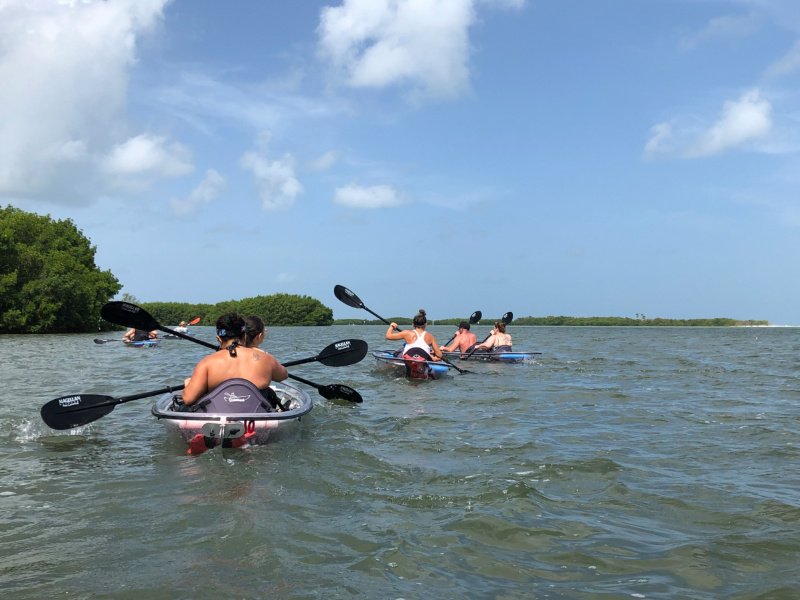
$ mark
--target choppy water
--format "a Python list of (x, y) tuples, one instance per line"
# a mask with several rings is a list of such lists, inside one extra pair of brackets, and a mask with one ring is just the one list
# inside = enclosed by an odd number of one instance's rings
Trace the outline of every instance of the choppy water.
[[(292, 372), (322, 384), (342, 382), (360, 391), (365, 403), (345, 406), (327, 401), (309, 387), (317, 405), (292, 436), (272, 446), (211, 451), (194, 458), (149, 415), (152, 398), (119, 405), (111, 414), (75, 432), (52, 432), (40, 420), (38, 410), (46, 400), (80, 391), (121, 396), (179, 383), (207, 350), (187, 341), (166, 341), (153, 350), (94, 344), (91, 336), (0, 336), (0, 446), (0, 596), (4, 600), (55, 597), (121, 599), (195, 598), (614, 599), (620, 598), (795, 600), (800, 594), (800, 397), (797, 329), (510, 328), (516, 348), (543, 351), (541, 358), (526, 365), (473, 365), (478, 373), (430, 383), (386, 379), (369, 360), (340, 370), (317, 365), (295, 367)], [(385, 346), (382, 327), (335, 327), (329, 328), (270, 328), (266, 348), (284, 361), (311, 356), (333, 341), (350, 337), (366, 339), (374, 350)], [(449, 337), (453, 328), (432, 327), (439, 340)], [(195, 328), (209, 342), (211, 328)]]

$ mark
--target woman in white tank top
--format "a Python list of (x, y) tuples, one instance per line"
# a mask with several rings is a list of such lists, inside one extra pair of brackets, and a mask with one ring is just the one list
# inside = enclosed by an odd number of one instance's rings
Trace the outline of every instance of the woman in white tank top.
[(433, 335), (425, 331), (427, 323), (426, 314), (424, 310), (420, 309), (419, 313), (415, 316), (412, 322), (414, 326), (413, 330), (396, 331), (398, 327), (396, 323), (391, 323), (387, 331), (385, 336), (387, 340), (403, 340), (406, 344), (402, 354), (419, 354), (419, 352), (411, 352), (417, 350), (427, 355), (426, 360), (441, 360), (442, 356), (441, 351)]

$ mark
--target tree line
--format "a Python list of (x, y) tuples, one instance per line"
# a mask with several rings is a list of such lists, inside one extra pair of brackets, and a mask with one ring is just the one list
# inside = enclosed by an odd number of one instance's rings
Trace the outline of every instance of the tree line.
[(536, 317), (529, 316), (516, 319), (512, 321), (512, 325), (529, 326), (663, 326), (678, 327), (682, 326), (697, 327), (720, 327), (769, 325), (769, 321), (761, 320), (737, 320), (729, 318), (679, 319), (655, 318), (651, 319), (641, 318), (636, 319), (623, 317), (576, 317), (558, 316)]
[[(686, 319), (644, 318), (608, 317), (578, 317), (558, 316), (536, 317), (529, 316), (514, 319), (507, 325), (512, 326), (657, 326), (720, 327), (745, 326), (763, 326), (770, 325), (769, 321), (763, 320), (739, 320), (727, 318)], [(339, 325), (385, 325), (384, 321), (373, 319), (335, 319), (332, 324)], [(429, 324), (458, 326), (463, 319), (440, 319), (429, 321)], [(391, 318), (399, 325), (411, 325), (412, 320), (408, 318)], [(491, 325), (500, 320), (482, 319), (476, 325)]]
[(267, 296), (259, 296), (237, 300), (230, 300), (212, 304), (198, 304), (175, 302), (137, 302), (130, 296), (129, 300), (147, 310), (159, 323), (173, 325), (200, 317), (199, 325), (214, 325), (219, 316), (228, 312), (237, 312), (240, 316), (259, 315), (268, 326), (324, 326), (333, 324), (333, 310), (312, 297), (279, 293)]

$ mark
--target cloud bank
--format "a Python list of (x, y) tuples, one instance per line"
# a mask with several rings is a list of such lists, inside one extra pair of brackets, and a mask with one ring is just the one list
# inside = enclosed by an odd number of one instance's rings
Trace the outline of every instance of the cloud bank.
[[(176, 176), (190, 171), (186, 149), (158, 137), (129, 135), (126, 120), (126, 100), (129, 70), (136, 61), (136, 38), (154, 30), (161, 21), (167, 0), (64, 1), (28, 0), (4, 0), (0, 6), (0, 114), (7, 115), (0, 124), (0, 195), (48, 199), (61, 202), (82, 202), (108, 187), (118, 175)], [(149, 164), (139, 152), (148, 146), (159, 151), (161, 165)]]

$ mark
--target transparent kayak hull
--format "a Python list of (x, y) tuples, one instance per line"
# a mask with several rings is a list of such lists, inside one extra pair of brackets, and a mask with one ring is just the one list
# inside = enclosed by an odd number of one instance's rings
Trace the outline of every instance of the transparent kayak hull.
[(190, 444), (198, 443), (198, 435), (208, 444), (238, 447), (247, 444), (263, 445), (271, 443), (296, 429), (302, 417), (309, 413), (313, 407), (313, 402), (309, 394), (289, 384), (274, 382), (269, 386), (275, 391), (280, 403), (289, 410), (270, 412), (242, 412), (224, 411), (212, 408), (195, 412), (175, 411), (173, 401), (181, 392), (168, 393), (158, 399), (151, 409), (152, 414), (163, 422), (168, 432)]
[(376, 351), (371, 354), (376, 359), (379, 369), (383, 372), (398, 377), (406, 377), (410, 379), (432, 380), (441, 379), (450, 376), (450, 366), (439, 361), (412, 360), (396, 357), (392, 351)]

